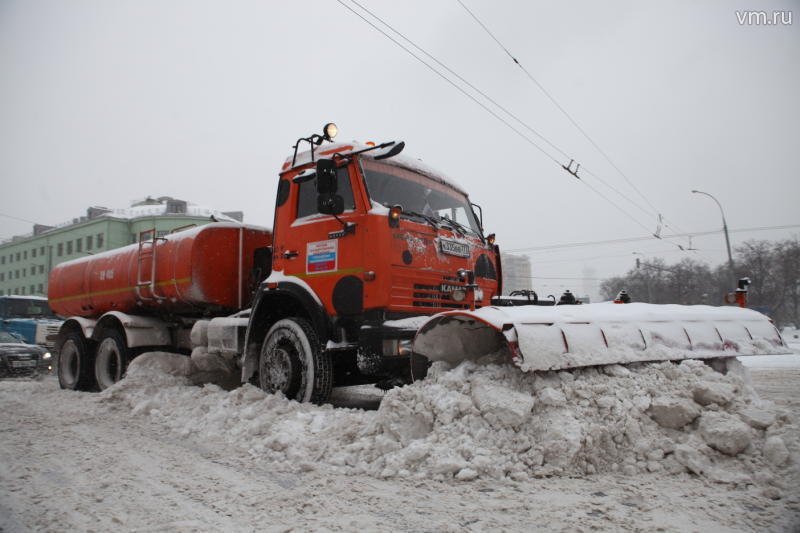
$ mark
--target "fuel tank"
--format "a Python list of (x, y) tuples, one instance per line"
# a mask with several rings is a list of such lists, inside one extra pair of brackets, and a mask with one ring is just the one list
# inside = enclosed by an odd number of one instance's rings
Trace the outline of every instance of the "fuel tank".
[(63, 263), (50, 272), (48, 290), (49, 304), (55, 313), (65, 316), (97, 317), (109, 311), (145, 314), (176, 314), (196, 316), (235, 311), (249, 306), (253, 289), (270, 274), (272, 232), (264, 228), (226, 223), (212, 223)]

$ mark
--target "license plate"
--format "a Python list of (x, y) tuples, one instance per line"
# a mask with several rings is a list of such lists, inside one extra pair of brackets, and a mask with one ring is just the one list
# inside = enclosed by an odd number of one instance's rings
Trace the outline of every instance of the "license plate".
[(470, 258), (470, 250), (468, 245), (464, 243), (443, 239), (439, 239), (441, 252), (447, 254), (466, 258)]
[(25, 360), (21, 361), (12, 361), (10, 362), (12, 367), (17, 368), (35, 367), (38, 363), (34, 360)]

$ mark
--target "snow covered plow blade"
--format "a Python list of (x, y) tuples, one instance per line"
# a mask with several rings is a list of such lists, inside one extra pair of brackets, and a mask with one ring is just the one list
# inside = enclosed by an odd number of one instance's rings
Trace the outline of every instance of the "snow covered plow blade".
[(414, 341), (413, 352), (430, 360), (457, 363), (463, 360), (477, 360), (487, 356), (506, 354), (522, 371), (545, 371), (599, 365), (641, 362), (792, 353), (769, 318), (755, 311), (733, 307), (600, 303), (583, 305), (504, 307), (488, 307), (472, 311), (453, 311), (435, 315), (419, 329)]

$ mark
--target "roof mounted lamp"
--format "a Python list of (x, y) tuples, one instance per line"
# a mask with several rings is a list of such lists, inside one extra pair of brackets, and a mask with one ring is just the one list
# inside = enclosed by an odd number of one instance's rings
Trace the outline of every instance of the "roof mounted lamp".
[(325, 140), (330, 141), (335, 138), (338, 133), (338, 128), (335, 123), (331, 123), (326, 124), (323, 129), (323, 136)]
[(316, 133), (304, 138), (299, 138), (294, 146), (294, 153), (292, 161), (292, 167), (294, 167), (296, 162), (298, 148), (303, 141), (308, 142), (311, 147), (311, 162), (314, 162), (314, 153), (315, 147), (321, 145), (324, 140), (331, 142), (333, 138), (335, 138), (338, 133), (338, 128), (334, 122), (325, 124), (322, 135)]

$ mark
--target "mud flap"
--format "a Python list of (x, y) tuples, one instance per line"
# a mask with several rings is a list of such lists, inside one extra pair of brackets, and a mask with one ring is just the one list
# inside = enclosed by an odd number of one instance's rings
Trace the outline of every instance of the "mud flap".
[(588, 304), (590, 305), (537, 308), (485, 308), (475, 311), (453, 311), (436, 315), (420, 328), (415, 338), (413, 350), (433, 361), (445, 361), (452, 364), (465, 360), (475, 360), (494, 354), (504, 354), (523, 371), (545, 371), (599, 365), (641, 362), (792, 353), (769, 318), (752, 310), (725, 307), (636, 304)]

